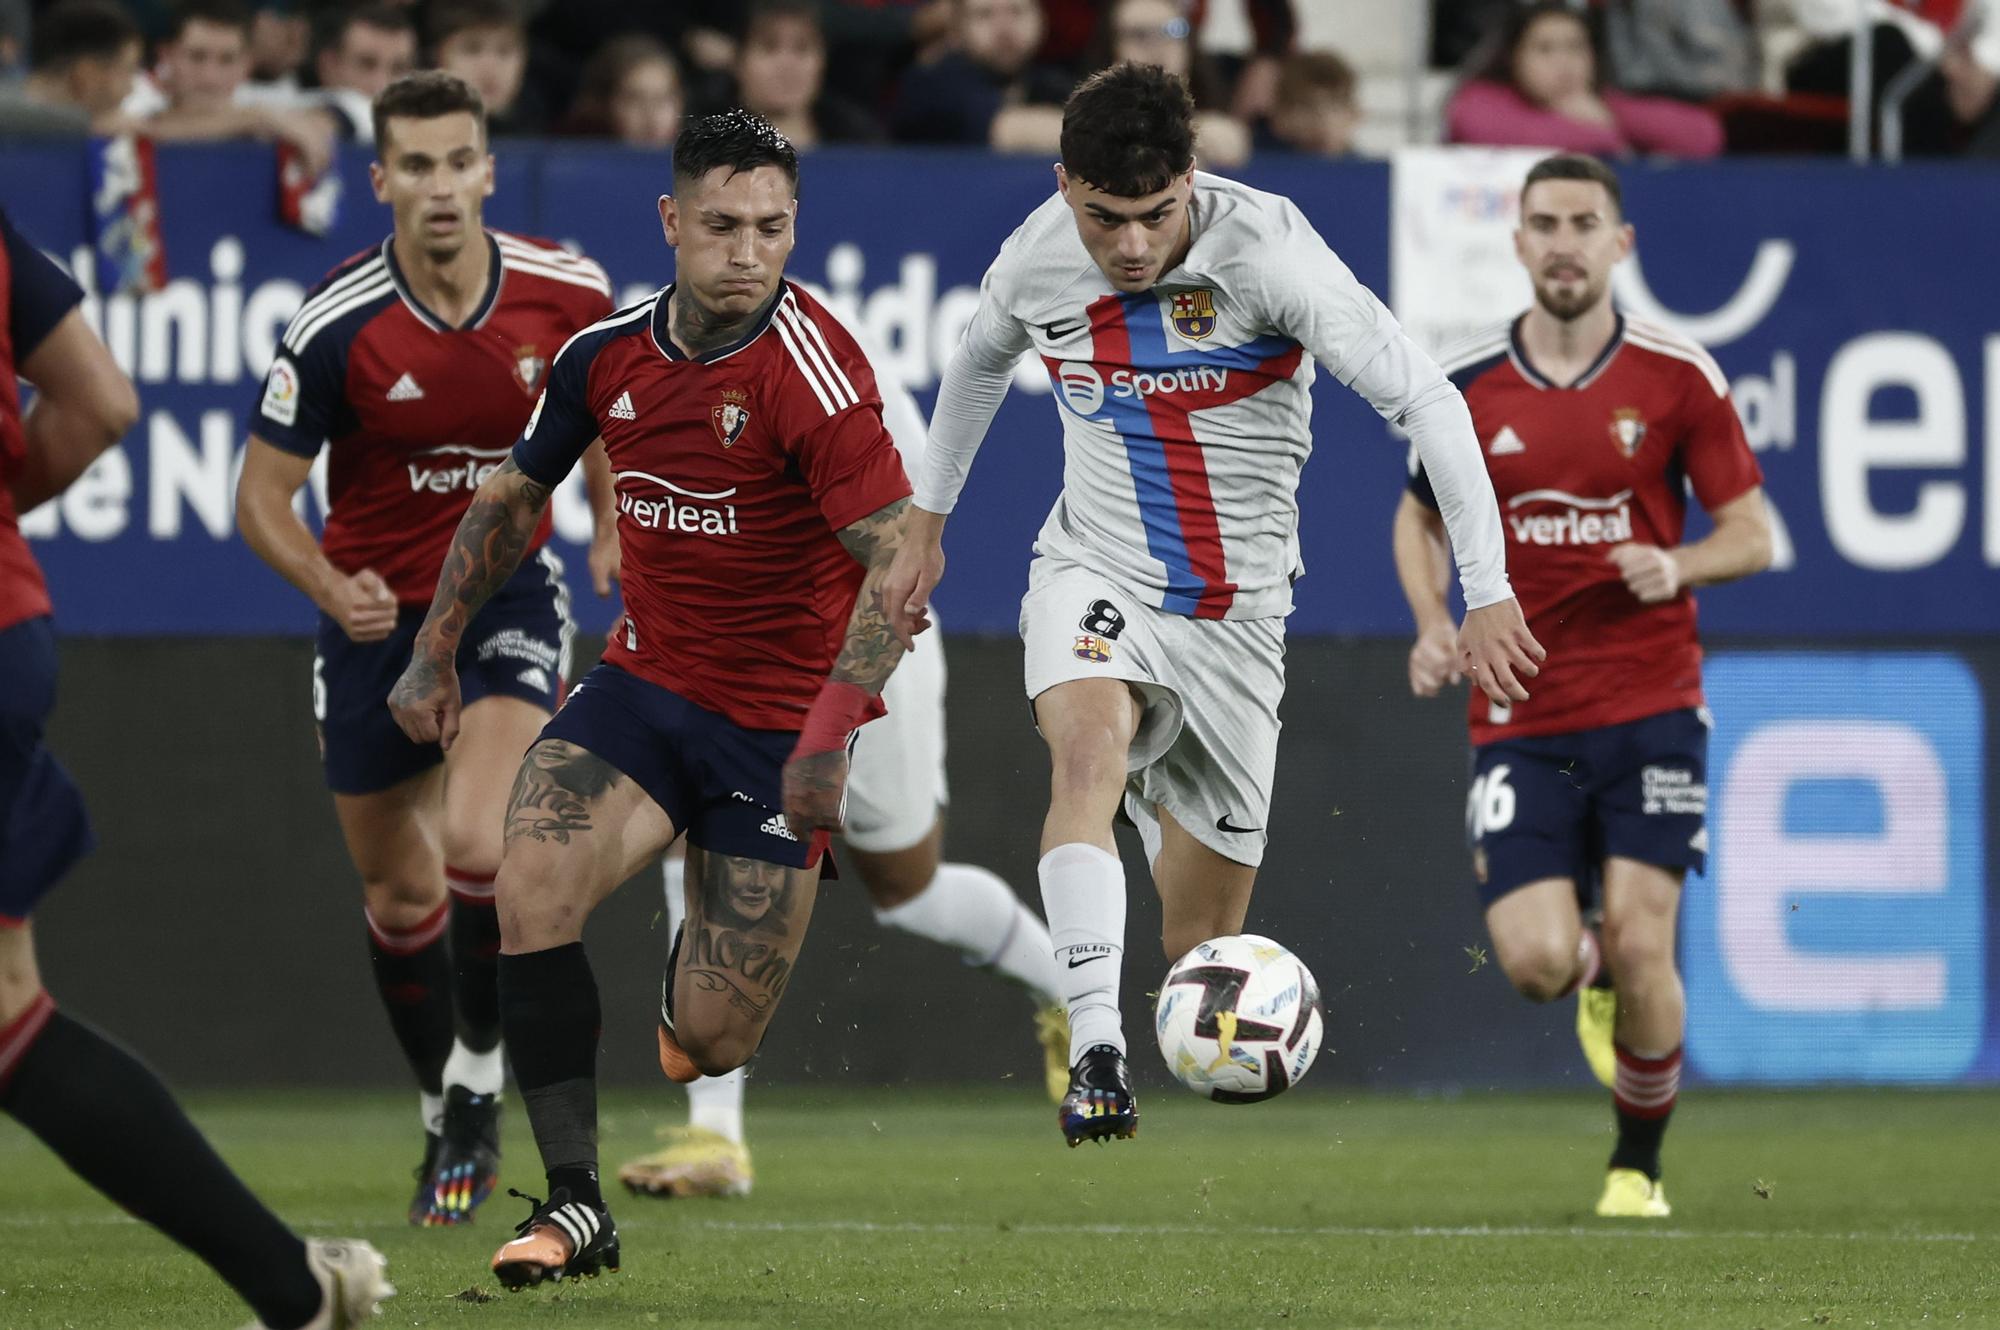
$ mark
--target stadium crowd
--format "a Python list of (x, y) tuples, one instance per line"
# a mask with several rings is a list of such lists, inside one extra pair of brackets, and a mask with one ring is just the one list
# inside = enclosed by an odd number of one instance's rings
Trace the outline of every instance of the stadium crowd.
[[(1054, 152), (1062, 99), (1080, 76), (1122, 58), (1158, 64), (1188, 76), (1197, 97), (1204, 161), (1225, 170), (1269, 150), (1337, 157), (1426, 141), (1567, 148), (1612, 157), (1844, 151), (1855, 3), (1840, 0), (1432, 0), (1429, 16), (1378, 0), (343, 0), (0, 0), (0, 137), (143, 132), (161, 141), (254, 138), (290, 143), (309, 164), (326, 160), (337, 142), (369, 137), (368, 101), (399, 73), (430, 66), (458, 73), (483, 93), (499, 134), (592, 137), (657, 148), (671, 143), (684, 116), (740, 104), (767, 117), (804, 150), (826, 143), (962, 144), (1038, 153)], [(1901, 142), (1910, 154), (2000, 156), (2000, 0), (1867, 0), (1876, 97), (1907, 73)]]

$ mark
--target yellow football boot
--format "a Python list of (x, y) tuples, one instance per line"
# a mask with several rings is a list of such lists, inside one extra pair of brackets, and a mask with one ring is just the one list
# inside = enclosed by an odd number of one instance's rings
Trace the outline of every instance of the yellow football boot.
[(666, 1148), (630, 1161), (618, 1168), (618, 1180), (634, 1193), (669, 1198), (725, 1198), (749, 1195), (755, 1177), (747, 1148), (715, 1132), (691, 1126), (662, 1128), (659, 1135)]
[(1616, 1068), (1614, 1033), (1618, 1007), (1616, 990), (1586, 986), (1577, 991), (1578, 1006), (1575, 1029), (1580, 1046), (1594, 1076), (1607, 1089), (1614, 1087)]
[(1036, 1035), (1045, 1053), (1045, 1082), (1051, 1102), (1060, 1104), (1068, 1089), (1070, 1029), (1066, 1005), (1059, 1002), (1037, 1010), (1035, 1017)]
[(1614, 1168), (1609, 1171), (1603, 1193), (1596, 1206), (1596, 1216), (1611, 1218), (1665, 1218), (1671, 1214), (1671, 1208), (1664, 1195), (1663, 1184), (1653, 1180), (1640, 1170), (1627, 1168)]

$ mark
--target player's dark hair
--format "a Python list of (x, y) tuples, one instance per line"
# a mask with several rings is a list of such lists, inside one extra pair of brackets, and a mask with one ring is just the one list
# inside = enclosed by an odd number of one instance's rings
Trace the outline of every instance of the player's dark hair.
[(41, 72), (64, 72), (83, 59), (112, 60), (141, 38), (140, 30), (124, 9), (110, 0), (63, 0), (42, 13), (33, 27), (32, 67)]
[(340, 49), (353, 28), (364, 26), (391, 33), (416, 32), (416, 26), (406, 8), (386, 3), (364, 3), (356, 5), (331, 9), (324, 12), (315, 26), (315, 50), (321, 52)]
[(252, 24), (252, 13), (245, 0), (181, 0), (173, 6), (171, 23), (166, 36), (169, 42), (180, 40), (190, 22), (202, 22), (217, 26), (232, 27), (243, 33), (247, 41)]
[(1617, 175), (1602, 161), (1587, 154), (1555, 154), (1538, 162), (1530, 169), (1523, 183), (1521, 200), (1524, 210), (1528, 189), (1539, 182), (1555, 180), (1597, 183), (1606, 191), (1617, 217), (1623, 218), (1622, 190)]
[(1186, 85), (1176, 76), (1156, 66), (1127, 62), (1119, 63), (1086, 78), (1071, 94), (1064, 107), (1060, 140), (1061, 161), (1067, 173), (1104, 192), (1121, 197), (1136, 198), (1159, 192), (1192, 167), (1194, 157), (1194, 104)]
[(432, 52), (451, 37), (467, 30), (489, 28), (510, 28), (526, 36), (526, 26), (519, 10), (507, 0), (444, 0), (430, 8), (425, 28), (425, 38)]
[(485, 141), (487, 133), (486, 109), (478, 92), (462, 79), (445, 71), (427, 70), (412, 73), (394, 81), (377, 96), (372, 106), (372, 121), (378, 154), (384, 153), (389, 139), (388, 124), (392, 118), (432, 119), (460, 112), (470, 113), (478, 125), (481, 141)]
[(798, 179), (798, 159), (796, 149), (782, 133), (761, 117), (744, 109), (735, 109), (699, 118), (684, 127), (674, 143), (673, 172), (676, 194), (718, 168), (726, 168), (730, 176), (771, 164), (782, 169), (795, 193)]

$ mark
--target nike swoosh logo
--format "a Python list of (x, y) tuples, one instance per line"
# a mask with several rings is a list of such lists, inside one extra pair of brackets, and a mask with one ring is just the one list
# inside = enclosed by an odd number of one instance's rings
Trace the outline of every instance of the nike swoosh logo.
[(1038, 325), (1047, 339), (1051, 341), (1060, 341), (1082, 330), (1085, 325), (1080, 321), (1058, 321)]
[(1071, 959), (1068, 963), (1068, 968), (1074, 969), (1082, 965), (1106, 958), (1106, 954), (1100, 954), (1087, 957), (1080, 959)]
[(1217, 819), (1216, 826), (1218, 830), (1229, 833), (1238, 834), (1253, 834), (1262, 828), (1247, 828), (1234, 825), (1230, 822), (1229, 817), (1225, 814)]

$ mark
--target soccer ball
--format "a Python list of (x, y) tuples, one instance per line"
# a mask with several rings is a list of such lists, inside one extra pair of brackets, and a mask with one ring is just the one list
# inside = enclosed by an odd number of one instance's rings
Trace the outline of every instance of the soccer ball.
[(1244, 934), (1216, 938), (1199, 944), (1171, 967), (1158, 994), (1155, 1025), (1158, 1043), (1169, 1069), (1188, 1088), (1219, 1103), (1251, 1103), (1274, 1097), (1299, 1081), (1314, 1063), (1324, 1032), (1317, 985), (1309, 970), (1287, 948), (1264, 936)]

